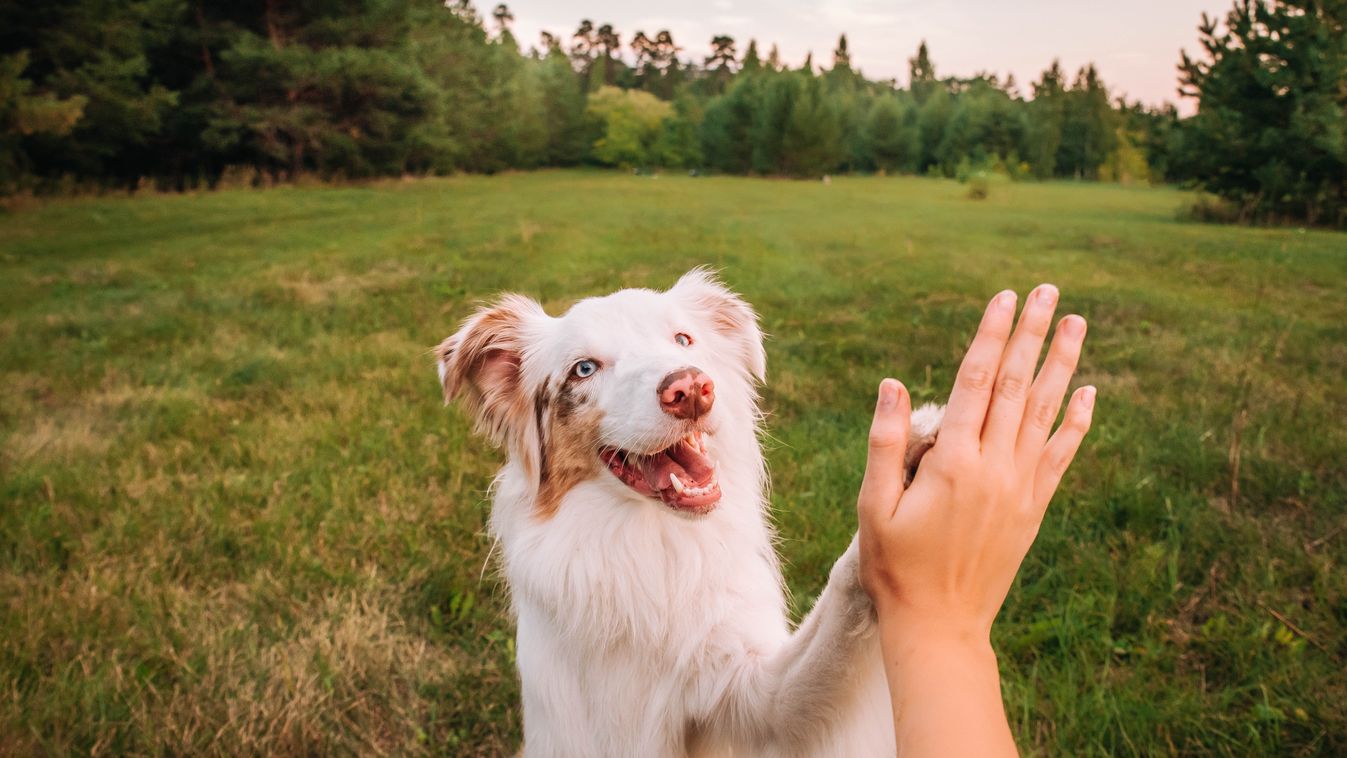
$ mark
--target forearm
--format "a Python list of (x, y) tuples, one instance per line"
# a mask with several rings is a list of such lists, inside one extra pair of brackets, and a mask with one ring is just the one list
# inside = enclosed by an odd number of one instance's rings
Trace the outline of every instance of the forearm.
[(865, 666), (872, 666), (876, 634), (872, 603), (859, 584), (857, 572), (857, 549), (854, 543), (834, 567), (828, 583), (814, 607), (784, 645), (766, 658), (749, 661), (731, 687), (719, 711), (722, 717), (737, 723), (737, 733), (760, 734), (766, 740), (800, 746), (817, 736), (836, 715), (832, 706), (844, 692), (854, 687)]
[(905, 758), (932, 756), (1016, 756), (1017, 752), (1003, 708), (996, 657), (985, 634), (952, 635), (948, 629), (934, 626), (926, 628), (905, 623), (901, 615), (880, 613), (880, 628), (884, 665), (892, 699), (898, 753)]

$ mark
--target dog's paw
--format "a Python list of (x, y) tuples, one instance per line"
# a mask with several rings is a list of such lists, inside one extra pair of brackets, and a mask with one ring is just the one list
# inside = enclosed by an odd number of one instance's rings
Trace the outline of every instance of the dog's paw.
[(936, 441), (945, 411), (945, 406), (929, 403), (912, 412), (909, 438), (904, 460), (905, 486), (910, 485), (925, 454), (929, 451)]

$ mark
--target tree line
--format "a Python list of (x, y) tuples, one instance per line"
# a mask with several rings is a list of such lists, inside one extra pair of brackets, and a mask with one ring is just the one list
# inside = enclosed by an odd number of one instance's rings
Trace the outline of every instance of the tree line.
[(868, 79), (853, 66), (845, 35), (825, 61), (785, 62), (776, 51), (718, 34), (705, 57), (694, 61), (666, 29), (625, 35), (611, 25), (582, 21), (570, 35), (547, 33), (522, 53), (507, 5), (483, 14), (466, 0), (257, 0), (228, 4), (189, 0), (52, 0), (38, 4), (0, 0), (0, 188), (42, 190), (71, 183), (130, 188), (148, 181), (168, 190), (215, 185), (227, 170), (245, 168), (261, 181), (284, 181), (306, 173), (334, 179), (583, 165), (795, 176), (881, 171), (952, 176), (994, 171), (1015, 178), (1196, 182), (1227, 198), (1241, 216), (1343, 223), (1347, 112), (1342, 0), (1293, 2), (1238, 0), (1222, 26), (1204, 17), (1200, 30), (1204, 58), (1181, 60), (1181, 86), (1200, 103), (1198, 116), (1181, 120), (1172, 105), (1153, 108), (1112, 96), (1093, 64), (1070, 73), (1054, 62), (1024, 89), (1010, 75), (941, 76), (924, 42), (909, 60), (907, 85)]

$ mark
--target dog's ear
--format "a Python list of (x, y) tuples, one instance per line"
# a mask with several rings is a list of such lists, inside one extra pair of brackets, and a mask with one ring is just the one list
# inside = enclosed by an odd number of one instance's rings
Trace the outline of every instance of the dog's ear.
[(495, 305), (480, 309), (463, 323), (459, 331), (438, 346), (435, 351), (446, 404), (458, 397), (476, 421), (479, 430), (499, 445), (519, 440), (532, 423), (533, 408), (523, 385), (522, 366), (533, 332), (548, 317), (539, 304), (523, 295), (504, 295)]
[(693, 311), (703, 316), (714, 329), (733, 343), (740, 361), (748, 375), (760, 382), (765, 379), (766, 357), (757, 315), (744, 300), (725, 286), (707, 269), (698, 267), (683, 275), (670, 291), (683, 299)]

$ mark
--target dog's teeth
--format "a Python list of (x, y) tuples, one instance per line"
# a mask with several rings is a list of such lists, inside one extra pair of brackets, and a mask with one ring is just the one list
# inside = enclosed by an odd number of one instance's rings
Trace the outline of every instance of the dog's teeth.
[(680, 494), (684, 494), (688, 488), (683, 484), (675, 474), (671, 474), (670, 477), (673, 488)]

